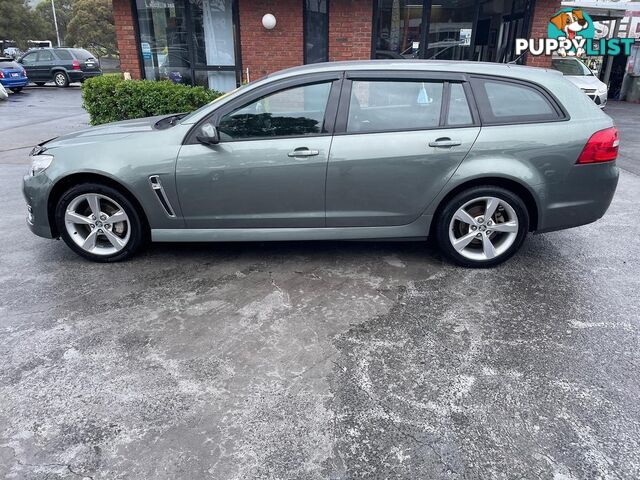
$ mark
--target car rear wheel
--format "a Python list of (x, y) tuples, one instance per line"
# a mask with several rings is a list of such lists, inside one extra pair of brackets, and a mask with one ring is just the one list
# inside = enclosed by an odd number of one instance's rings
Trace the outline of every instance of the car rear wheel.
[(145, 226), (140, 214), (130, 200), (116, 189), (100, 184), (88, 183), (73, 187), (63, 194), (57, 204), (55, 214), (56, 226), (65, 243), (74, 251), (83, 257), (96, 262), (113, 262), (127, 259), (136, 253), (146, 240)]
[(64, 72), (56, 72), (54, 75), (54, 81), (57, 87), (68, 87), (69, 83), (69, 79), (66, 73)]
[(529, 228), (529, 217), (527, 208), (522, 199), (507, 189), (491, 186), (480, 186), (471, 188), (458, 194), (446, 204), (437, 220), (436, 233), (438, 243), (444, 255), (455, 263), (464, 267), (483, 268), (495, 266), (507, 260), (521, 247)]

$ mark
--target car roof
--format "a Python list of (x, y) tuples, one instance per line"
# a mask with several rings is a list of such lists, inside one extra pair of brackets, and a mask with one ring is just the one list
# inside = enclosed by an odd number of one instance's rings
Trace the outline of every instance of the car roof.
[(264, 78), (271, 80), (304, 74), (347, 70), (354, 71), (370, 71), (374, 70), (405, 71), (409, 70), (420, 71), (429, 71), (459, 73), (484, 74), (524, 79), (533, 81), (537, 81), (551, 74), (556, 75), (562, 75), (554, 69), (525, 66), (514, 64), (468, 61), (422, 60), (410, 60), (391, 59), (383, 60), (345, 61), (310, 64), (291, 68), (274, 73)]

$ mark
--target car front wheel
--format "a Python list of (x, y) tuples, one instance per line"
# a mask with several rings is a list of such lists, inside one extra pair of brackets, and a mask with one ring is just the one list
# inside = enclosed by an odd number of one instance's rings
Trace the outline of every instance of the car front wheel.
[(495, 266), (509, 259), (521, 247), (529, 228), (529, 217), (527, 208), (521, 198), (504, 188), (491, 186), (480, 186), (468, 189), (458, 194), (446, 204), (437, 220), (436, 233), (439, 246), (446, 257), (461, 266), (477, 268), (483, 268)]
[(83, 257), (96, 262), (113, 262), (127, 259), (136, 253), (145, 242), (146, 232), (141, 216), (131, 201), (116, 189), (100, 184), (87, 183), (73, 187), (62, 195), (56, 206), (55, 217), (57, 229), (66, 244), (74, 251)]
[(54, 75), (54, 81), (57, 87), (67, 87), (69, 84), (69, 79), (65, 72), (56, 72)]

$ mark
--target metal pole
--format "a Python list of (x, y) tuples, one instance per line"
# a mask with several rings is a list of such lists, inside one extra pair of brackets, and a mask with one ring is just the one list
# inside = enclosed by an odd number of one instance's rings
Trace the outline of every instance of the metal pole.
[(53, 16), (54, 23), (56, 32), (57, 42), (57, 46), (60, 47), (61, 45), (59, 32), (56, 14), (55, 4), (55, 0), (51, 0)]

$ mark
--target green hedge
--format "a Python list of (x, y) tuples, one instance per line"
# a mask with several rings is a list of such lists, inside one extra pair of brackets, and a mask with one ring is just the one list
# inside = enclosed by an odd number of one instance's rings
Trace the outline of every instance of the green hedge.
[(121, 74), (108, 74), (89, 79), (82, 85), (83, 106), (90, 116), (90, 123), (94, 125), (123, 120), (159, 115), (186, 112), (194, 110), (216, 99), (222, 93), (200, 87), (193, 87), (175, 84), (169, 81), (131, 80), (124, 80)]

